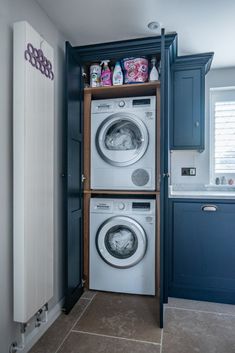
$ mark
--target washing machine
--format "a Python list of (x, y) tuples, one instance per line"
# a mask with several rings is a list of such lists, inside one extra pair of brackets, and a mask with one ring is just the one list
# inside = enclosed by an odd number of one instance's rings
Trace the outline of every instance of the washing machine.
[(91, 106), (91, 189), (120, 190), (155, 190), (155, 171), (156, 133), (155, 129), (156, 121), (156, 97), (150, 96), (148, 97), (138, 97), (98, 100), (93, 100)]
[(96, 290), (147, 295), (155, 295), (155, 213), (155, 200), (151, 199), (120, 199), (92, 198), (90, 202), (90, 228), (89, 251), (89, 285), (90, 289)]

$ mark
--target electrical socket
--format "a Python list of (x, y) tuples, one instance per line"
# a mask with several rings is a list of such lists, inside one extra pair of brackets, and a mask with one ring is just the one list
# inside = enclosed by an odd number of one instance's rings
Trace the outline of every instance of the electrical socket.
[(184, 167), (182, 168), (181, 169), (181, 175), (184, 176), (196, 176), (196, 168), (194, 167)]

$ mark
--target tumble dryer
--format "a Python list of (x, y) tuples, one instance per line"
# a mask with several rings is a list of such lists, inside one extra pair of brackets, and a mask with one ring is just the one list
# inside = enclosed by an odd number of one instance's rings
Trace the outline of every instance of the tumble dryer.
[(137, 294), (154, 295), (155, 289), (155, 200), (151, 199), (118, 199), (92, 198), (90, 204), (90, 223), (89, 256), (90, 260), (89, 269), (89, 289)]
[(156, 122), (156, 97), (150, 96), (148, 97), (139, 97), (98, 100), (93, 100), (91, 106), (91, 189), (118, 190), (155, 190), (155, 166), (156, 134), (155, 130)]

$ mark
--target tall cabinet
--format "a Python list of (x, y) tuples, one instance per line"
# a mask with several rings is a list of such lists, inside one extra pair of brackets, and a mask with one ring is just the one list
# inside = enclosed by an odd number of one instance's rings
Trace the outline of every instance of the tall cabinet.
[[(150, 197), (155, 198), (157, 206), (157, 217), (158, 221), (156, 232), (157, 237), (156, 280), (156, 301), (160, 307), (158, 320), (161, 327), (163, 326), (163, 303), (168, 301), (169, 245), (169, 218), (168, 199), (169, 155), (170, 149), (189, 149), (204, 150), (204, 111), (205, 75), (209, 69), (214, 53), (177, 57), (177, 34), (164, 35), (164, 30), (161, 36), (77, 47), (72, 47), (67, 41), (66, 46), (66, 113), (65, 130), (66, 160), (64, 204), (65, 208), (65, 243), (66, 271), (65, 286), (66, 292), (65, 311), (69, 312), (81, 295), (83, 291), (84, 286), (88, 286), (89, 248), (89, 202), (91, 197), (101, 195), (113, 195), (118, 194), (122, 196)], [(156, 189), (151, 192), (143, 192), (139, 191), (125, 192), (101, 190), (91, 190), (90, 185), (90, 108), (92, 99), (126, 97), (156, 95), (157, 103), (157, 147)], [(143, 56), (150, 58), (155, 55), (161, 63), (160, 81), (154, 84), (148, 83), (136, 85), (125, 85), (120, 87), (84, 88), (84, 74), (92, 63), (99, 62), (106, 59), (110, 59), (114, 62), (123, 58)]]
[[(89, 144), (90, 138), (89, 125), (90, 103), (93, 98), (125, 97), (137, 95), (156, 95), (159, 116), (158, 125), (158, 133), (159, 153), (157, 175), (157, 188), (147, 196), (157, 199), (159, 221), (157, 229), (159, 231), (157, 269), (158, 274), (157, 283), (158, 291), (155, 299), (160, 304), (159, 319), (160, 326), (163, 326), (163, 309), (164, 285), (163, 281), (164, 219), (163, 211), (165, 180), (163, 176), (165, 171), (164, 149), (165, 143), (164, 132), (168, 125), (169, 103), (169, 94), (170, 66), (175, 59), (177, 51), (177, 34), (171, 34), (165, 36), (163, 32), (161, 36), (78, 47), (73, 47), (66, 42), (66, 132), (65, 140), (66, 150), (65, 197), (66, 231), (65, 229), (66, 277), (65, 281), (66, 291), (65, 311), (69, 312), (80, 296), (87, 283), (88, 268), (88, 237), (89, 201), (90, 197), (98, 193), (91, 190), (89, 184)], [(107, 59), (118, 60), (128, 57), (140, 57), (142, 56), (151, 57), (156, 55), (161, 62), (161, 77), (160, 82), (153, 84), (146, 83), (141, 85), (123, 86), (118, 89), (114, 87), (94, 90), (88, 88), (84, 88), (83, 73), (92, 63)], [(148, 192), (132, 192), (132, 196), (145, 197)], [(114, 195), (115, 191), (109, 193)]]

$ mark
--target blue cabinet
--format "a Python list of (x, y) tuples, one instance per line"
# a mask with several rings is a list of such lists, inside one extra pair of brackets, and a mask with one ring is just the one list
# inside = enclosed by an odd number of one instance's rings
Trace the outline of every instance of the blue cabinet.
[(73, 48), (67, 41), (66, 46), (66, 134), (67, 132), (65, 149), (66, 151), (66, 167), (64, 191), (65, 193), (65, 218), (66, 232), (64, 244), (65, 250), (65, 270), (64, 289), (65, 295), (64, 310), (67, 314), (71, 310), (83, 292), (83, 229), (82, 225), (83, 215), (83, 209), (82, 194), (83, 188), (81, 180), (82, 168), (82, 156), (83, 152), (82, 137), (82, 114), (80, 106), (80, 98), (82, 87), (79, 78), (81, 74), (81, 69), (74, 57), (73, 52)]
[(171, 149), (179, 149), (204, 150), (204, 139), (205, 135), (204, 131), (205, 119), (205, 75), (209, 69), (213, 54), (210, 53), (206, 54), (178, 57), (174, 63), (172, 72), (173, 76), (172, 99), (171, 139)]
[(228, 303), (235, 303), (235, 203), (212, 202), (206, 203), (201, 202), (177, 201), (172, 201), (171, 208), (170, 266), (169, 287), (169, 295), (184, 298), (200, 300), (207, 300)]
[(175, 149), (190, 149), (194, 148), (199, 149), (204, 149), (204, 101), (202, 97), (204, 81), (204, 76), (199, 68), (194, 70), (187, 70), (175, 71), (173, 74), (174, 89), (173, 102), (174, 115), (173, 122), (173, 145)]

